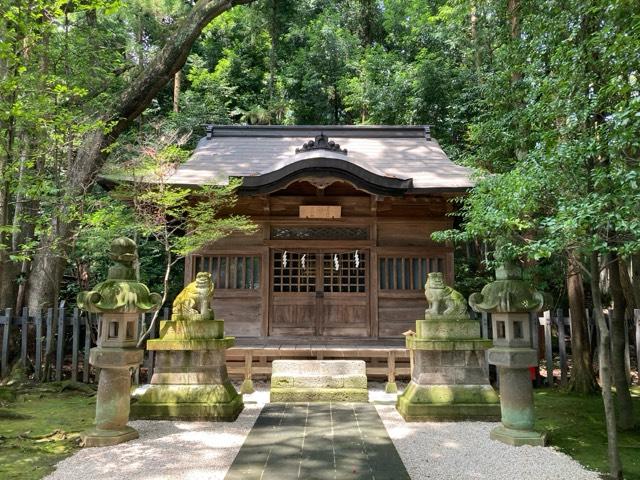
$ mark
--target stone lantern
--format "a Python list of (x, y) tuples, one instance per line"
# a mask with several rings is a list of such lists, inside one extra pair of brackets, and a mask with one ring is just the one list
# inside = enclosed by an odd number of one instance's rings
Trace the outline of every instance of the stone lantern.
[(137, 250), (135, 242), (127, 238), (117, 238), (111, 244), (110, 257), (114, 264), (109, 270), (107, 280), (97, 285), (93, 290), (79, 293), (77, 300), (78, 307), (83, 310), (100, 314), (98, 328), (97, 346), (91, 349), (89, 362), (100, 370), (96, 408), (95, 427), (81, 434), (82, 444), (87, 447), (113, 445), (138, 438), (138, 432), (127, 425), (130, 408), (129, 394), (131, 385), (130, 370), (140, 364), (143, 358), (143, 350), (136, 348), (138, 336), (138, 319), (140, 313), (157, 310), (161, 303), (160, 295), (150, 293), (147, 287), (136, 280), (133, 264), (137, 256)]
[(501, 417), (502, 425), (493, 429), (489, 438), (515, 446), (526, 445), (543, 446), (545, 442), (545, 435), (534, 431), (534, 412), (533, 391), (528, 367), (537, 365), (537, 353), (532, 347), (530, 313), (541, 310), (544, 304), (544, 297), (542, 293), (534, 290), (524, 281), (521, 267), (512, 263), (504, 262), (496, 270), (496, 280), (483, 288), (481, 292), (472, 294), (468, 302), (475, 311), (492, 313), (493, 347), (488, 350), (488, 362), (497, 366), (500, 383)]

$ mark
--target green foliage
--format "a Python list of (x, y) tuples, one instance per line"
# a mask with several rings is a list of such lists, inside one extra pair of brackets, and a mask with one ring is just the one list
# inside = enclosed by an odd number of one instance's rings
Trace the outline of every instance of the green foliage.
[(616, 250), (623, 254), (639, 250), (637, 205), (640, 200), (637, 159), (640, 128), (635, 72), (640, 66), (636, 53), (640, 45), (637, 35), (631, 33), (640, 29), (640, 15), (630, 10), (628, 2), (571, 2), (569, 9), (565, 3), (549, 0), (540, 9), (525, 1), (519, 14), (521, 33), (515, 40), (505, 36), (497, 47), (492, 68), (481, 76), (484, 85), (480, 102), (484, 111), (469, 127), (469, 147), (465, 160), (477, 169), (478, 184), (465, 201), (462, 211), (465, 229), (439, 234), (438, 238), (460, 240), (476, 237), (492, 240), (509, 238), (512, 254), (538, 260), (570, 249), (601, 252)]
[[(366, 123), (433, 124), (433, 132), (450, 156), (476, 169), (478, 185), (462, 206), (460, 230), (438, 234), (437, 238), (459, 240), (508, 238), (511, 254), (536, 260), (549, 259), (569, 248), (627, 253), (639, 250), (638, 155), (640, 145), (638, 12), (631, 0), (599, 1), (520, 0), (518, 9), (519, 33), (513, 39), (506, 2), (458, 0), (266, 0), (231, 10), (210, 23), (196, 43), (183, 70), (178, 112), (173, 111), (173, 85), (167, 85), (143, 114), (140, 121), (109, 150), (109, 164), (103, 173), (114, 179), (131, 168), (138, 181), (162, 166), (162, 179), (193, 149), (203, 123)], [(101, 260), (83, 274), (87, 251), (101, 249), (105, 238), (116, 231), (137, 233), (142, 241), (158, 227), (137, 219), (119, 226), (106, 221), (103, 232), (88, 240), (96, 215), (109, 207), (94, 204), (101, 195), (65, 199), (65, 183), (74, 173), (73, 158), (85, 133), (97, 127), (109, 129), (112, 123), (95, 120), (158, 51), (194, 3), (175, 0), (96, 1), (40, 1), (33, 3), (16, 2), (2, 11), (0, 26), (0, 208), (6, 196), (9, 208), (0, 210), (0, 259), (26, 263), (35, 252), (40, 238), (54, 232), (56, 223), (74, 221), (80, 226), (71, 259), (75, 281), (99, 275)], [(177, 190), (145, 192), (142, 202), (172, 214), (184, 208), (188, 193)], [(113, 204), (113, 217), (126, 216), (120, 204)], [(174, 245), (174, 252), (182, 254), (194, 245)]]

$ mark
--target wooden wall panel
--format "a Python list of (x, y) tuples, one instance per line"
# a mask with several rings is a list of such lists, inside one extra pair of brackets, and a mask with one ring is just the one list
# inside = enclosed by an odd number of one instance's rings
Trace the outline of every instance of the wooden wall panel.
[(444, 244), (434, 242), (431, 238), (432, 233), (439, 230), (444, 230), (452, 228), (452, 219), (443, 218), (445, 219), (432, 220), (420, 222), (413, 222), (409, 221), (401, 222), (379, 222), (377, 226), (378, 245), (382, 247), (389, 246), (401, 246), (405, 247), (422, 246), (442, 248)]
[(214, 300), (213, 305), (216, 318), (225, 321), (225, 334), (240, 337), (259, 337), (261, 333), (262, 310), (261, 299), (259, 295), (247, 295), (245, 291), (237, 294), (231, 291), (224, 292), (216, 290), (214, 294)]
[(264, 242), (264, 225), (258, 223), (258, 228), (256, 232), (248, 235), (240, 233), (230, 235), (206, 246), (203, 250), (203, 252), (215, 252), (223, 249), (227, 250), (232, 249), (237, 249), (238, 254), (243, 255), (245, 252), (236, 247), (253, 246), (262, 246)]
[(410, 196), (405, 198), (391, 197), (387, 197), (380, 199), (377, 203), (377, 215), (381, 217), (404, 217), (427, 218), (438, 216), (451, 212), (454, 207), (446, 198), (439, 196), (418, 197)]
[(426, 308), (426, 300), (423, 296), (391, 297), (383, 297), (382, 295), (378, 297), (379, 313), (379, 337), (400, 337), (402, 333), (408, 330), (415, 330), (415, 321), (424, 317), (424, 312)]

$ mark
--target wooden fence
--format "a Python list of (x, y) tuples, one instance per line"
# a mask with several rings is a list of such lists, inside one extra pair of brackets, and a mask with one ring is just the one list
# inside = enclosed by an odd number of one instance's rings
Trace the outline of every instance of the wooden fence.
[[(92, 383), (96, 373), (88, 363), (90, 349), (95, 345), (98, 328), (98, 315), (85, 313), (76, 308), (67, 308), (63, 302), (56, 308), (51, 308), (31, 316), (26, 308), (18, 315), (11, 309), (7, 309), (0, 313), (0, 328), (2, 332), (2, 343), (0, 357), (0, 375), (3, 379), (9, 374), (10, 362), (19, 355), (22, 365), (29, 363), (33, 366), (33, 376), (35, 381), (59, 381), (65, 378), (86, 383)], [(152, 372), (154, 364), (154, 353), (146, 350), (143, 365), (146, 371)], [(144, 331), (152, 318), (152, 314), (141, 314), (139, 320), (140, 331)], [(164, 309), (161, 315), (162, 319), (169, 319), (169, 309)], [(134, 381), (138, 382), (140, 373), (139, 368), (134, 374)], [(158, 325), (150, 337), (155, 338)], [(19, 335), (11, 335), (18, 329)], [(11, 343), (13, 336), (14, 344)]]
[[(569, 357), (566, 345), (570, 345), (571, 333), (571, 316), (564, 316), (563, 309), (559, 309), (554, 312), (546, 311), (537, 319), (544, 332), (544, 348), (538, 347), (539, 353), (544, 353), (545, 362), (547, 369), (546, 386), (553, 386), (555, 379), (553, 372), (554, 358), (554, 343), (553, 338), (557, 337), (557, 354), (560, 372), (558, 382), (560, 386), (566, 386), (569, 380)], [(631, 368), (631, 346), (629, 341), (630, 333), (634, 332), (635, 342), (635, 351), (636, 367), (640, 372), (640, 309), (635, 309), (633, 321), (626, 325), (625, 350), (626, 367), (629, 377)], [(586, 310), (588, 339), (593, 350), (597, 352), (598, 334), (592, 311)], [(605, 320), (609, 323), (609, 318), (614, 313), (610, 310), (605, 310)], [(534, 344), (538, 337), (534, 334)]]
[[(2, 379), (9, 374), (10, 362), (19, 356), (23, 364), (32, 363), (35, 381), (59, 381), (65, 378), (86, 383), (94, 383), (96, 372), (88, 365), (89, 351), (94, 346), (97, 333), (97, 316), (80, 311), (76, 308), (67, 308), (63, 302), (56, 308), (50, 308), (30, 316), (26, 308), (18, 315), (9, 308), (0, 313), (1, 346), (0, 357), (0, 372)], [(547, 386), (553, 386), (555, 381), (553, 374), (554, 359), (558, 357), (560, 370), (559, 385), (565, 386), (569, 379), (569, 356), (567, 348), (571, 337), (570, 317), (564, 316), (562, 309), (555, 312), (545, 311), (542, 316), (532, 315), (532, 332), (533, 346), (545, 360), (548, 370), (546, 382)], [(635, 350), (636, 366), (640, 368), (640, 310), (635, 310), (633, 325), (628, 325), (627, 333), (635, 330)], [(142, 367), (150, 380), (154, 366), (154, 353), (146, 350)], [(483, 314), (479, 317), (483, 338), (492, 337), (490, 315)], [(591, 313), (587, 312), (589, 340), (594, 347), (597, 343), (597, 333)], [(151, 319), (152, 314), (141, 314), (139, 320), (140, 331), (145, 331)], [(631, 366), (631, 347), (627, 335), (626, 350), (627, 368)], [(168, 319), (171, 311), (166, 307), (161, 314), (161, 319)], [(134, 384), (140, 381), (140, 368), (134, 372)], [(150, 337), (155, 338), (158, 325)], [(249, 366), (236, 367), (244, 371)], [(11, 335), (17, 329), (20, 335)]]

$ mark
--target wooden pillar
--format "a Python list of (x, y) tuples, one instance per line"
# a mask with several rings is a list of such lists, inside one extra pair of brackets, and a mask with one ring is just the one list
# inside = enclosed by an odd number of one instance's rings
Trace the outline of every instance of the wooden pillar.
[(9, 372), (8, 364), (9, 344), (11, 325), (12, 309), (8, 308), (5, 312), (3, 324), (4, 324), (3, 330), (2, 345), (1, 370), (1, 375), (3, 378), (8, 376)]
[(78, 362), (79, 340), (79, 328), (79, 312), (78, 308), (73, 308), (72, 325), (72, 362), (71, 379), (73, 382), (77, 382), (78, 368)]
[(24, 307), (22, 312), (21, 319), (21, 361), (22, 365), (26, 370), (27, 358), (28, 334), (28, 315), (29, 311), (27, 307)]
[(544, 321), (545, 343), (545, 353), (547, 368), (547, 386), (552, 387), (553, 385), (553, 358), (551, 332), (552, 320), (550, 311), (545, 311), (543, 314)]
[(396, 352), (393, 350), (389, 350), (388, 355), (387, 361), (388, 373), (388, 379), (387, 383), (385, 387), (385, 393), (397, 393), (397, 386), (395, 380), (396, 368), (395, 364), (396, 356)]
[(560, 362), (561, 375), (560, 380), (560, 386), (565, 387), (568, 382), (568, 372), (566, 348), (566, 344), (565, 323), (564, 314), (562, 309), (558, 309), (556, 312), (556, 316), (558, 332), (558, 338)]
[(57, 331), (56, 356), (56, 360), (55, 377), (56, 381), (61, 381), (62, 377), (62, 370), (64, 358), (64, 339), (65, 311), (64, 300), (60, 305), (58, 312), (58, 317), (57, 322), (58, 326)]
[[(635, 329), (636, 354), (637, 369), (640, 373), (640, 309), (634, 309)], [(638, 379), (640, 385), (640, 376)]]
[(34, 377), (36, 381), (40, 381), (40, 379), (42, 368), (42, 313), (40, 310), (36, 312), (34, 321), (35, 323), (35, 341), (36, 339), (35, 348), (35, 356), (34, 373)]
[(240, 389), (240, 393), (245, 394), (249, 394), (255, 391), (252, 380), (252, 374), (253, 352), (250, 350), (244, 354), (244, 379), (242, 385)]
[(89, 378), (90, 370), (89, 359), (91, 344), (91, 333), (92, 329), (91, 314), (87, 312), (85, 316), (85, 336), (84, 340), (83, 361), (83, 383), (89, 383)]

